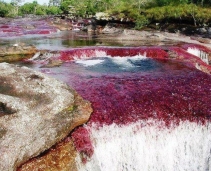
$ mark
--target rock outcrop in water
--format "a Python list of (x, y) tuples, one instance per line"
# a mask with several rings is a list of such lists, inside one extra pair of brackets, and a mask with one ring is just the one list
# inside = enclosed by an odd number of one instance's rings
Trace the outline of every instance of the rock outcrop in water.
[(0, 49), (0, 62), (19, 61), (18, 60), (24, 59), (22, 58), (32, 57), (37, 51), (36, 47), (32, 45), (19, 44), (15, 44), (11, 46), (1, 46)]
[(1, 63), (0, 66), (0, 142), (0, 170), (5, 170), (9, 171), (16, 170), (16, 168), (29, 159), (38, 155), (48, 149), (68, 135), (71, 130), (87, 121), (92, 111), (90, 103), (84, 100), (73, 90), (65, 84), (58, 81), (56, 79), (50, 78), (40, 73), (24, 67), (19, 67), (5, 63)]

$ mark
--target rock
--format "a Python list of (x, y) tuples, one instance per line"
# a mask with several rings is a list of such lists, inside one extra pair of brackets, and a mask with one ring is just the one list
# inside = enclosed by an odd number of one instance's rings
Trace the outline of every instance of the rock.
[(1, 46), (0, 49), (0, 62), (4, 62), (15, 61), (22, 59), (31, 57), (31, 55), (34, 55), (37, 51), (36, 47), (32, 45), (18, 44), (13, 44), (15, 45), (7, 46)]
[(102, 33), (107, 34), (121, 33), (123, 32), (123, 29), (122, 28), (118, 28), (111, 25), (106, 25), (102, 31)]
[(201, 34), (203, 34), (207, 32), (207, 31), (203, 26), (202, 28), (198, 28), (198, 32)]
[[(17, 169), (17, 171), (23, 171), (42, 170), (58, 171), (62, 170), (73, 171), (77, 171), (77, 165), (75, 160), (77, 153), (70, 133), (70, 136), (68, 136), (60, 142), (51, 148), (43, 154), (32, 159), (23, 164), (22, 166)], [(86, 118), (80, 117), (83, 115), (82, 112), (84, 112), (90, 109), (86, 108), (90, 106), (84, 105), (85, 106), (81, 105), (80, 106), (76, 112), (80, 112), (81, 111), (81, 115), (80, 114), (77, 120), (75, 117), (75, 125), (77, 125), (81, 124), (87, 120)], [(80, 105), (82, 99), (81, 97), (77, 97), (75, 103)]]
[(140, 34), (140, 31), (129, 29), (124, 29), (123, 32), (124, 35), (131, 35), (140, 36), (141, 32)]
[(51, 22), (49, 22), (50, 25), (54, 27), (55, 27), (61, 31), (70, 30), (71, 30), (71, 23), (69, 21), (63, 20), (59, 18), (53, 18), (55, 19)]
[(193, 36), (189, 37), (193, 40), (196, 40), (201, 43), (205, 43), (209, 44), (210, 43), (210, 39), (209, 38), (205, 38)]
[(65, 84), (60, 82), (53, 78), (50, 78), (40, 73), (25, 67), (18, 67), (14, 65), (5, 63), (0, 63), (0, 143), (0, 170), (11, 171), (16, 170), (16, 168), (31, 158), (36, 156), (48, 149), (68, 135), (75, 127), (87, 121), (92, 111), (90, 103), (84, 100), (73, 90)]
[(209, 27), (207, 31), (209, 35), (210, 33), (211, 35), (211, 27)]
[(109, 20), (110, 19), (110, 15), (107, 13), (101, 12), (97, 12), (95, 15), (96, 19), (99, 20)]
[(26, 24), (24, 27), (24, 28), (29, 29), (35, 29), (35, 26), (31, 24)]
[[(77, 153), (70, 133), (70, 136), (68, 136), (60, 142), (51, 148), (43, 154), (32, 159), (25, 163), (20, 167), (19, 167), (17, 171), (24, 171), (41, 170), (60, 171), (60, 170), (73, 171), (77, 171), (76, 157)], [(86, 117), (81, 117), (83, 116), (83, 112), (89, 111), (90, 106), (85, 103), (83, 104), (85, 105), (80, 105), (78, 109), (74, 112), (79, 113), (77, 112), (81, 113), (77, 115), (79, 117), (74, 119), (75, 121), (74, 125), (80, 125), (88, 120), (87, 119)], [(78, 96), (76, 99), (75, 103), (79, 105), (81, 102), (82, 98)]]
[(49, 68), (62, 66), (61, 65), (63, 62), (60, 60), (49, 59), (47, 64), (40, 67), (45, 68)]
[(43, 155), (39, 157), (37, 157), (29, 161), (16, 170), (19, 171), (31, 171), (40, 170), (61, 171), (77, 171), (77, 167), (75, 161), (75, 160), (77, 153), (74, 146), (73, 141), (70, 139), (63, 141), (52, 148)]

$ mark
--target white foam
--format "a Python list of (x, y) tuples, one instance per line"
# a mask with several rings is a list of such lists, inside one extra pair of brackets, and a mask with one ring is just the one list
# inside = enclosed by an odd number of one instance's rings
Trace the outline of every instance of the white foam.
[(147, 57), (145, 56), (140, 55), (136, 55), (136, 56), (120, 57), (116, 56), (118, 57), (112, 57), (113, 62), (120, 66), (120, 67), (125, 68), (129, 68), (134, 67), (136, 66), (129, 61), (131, 61), (135, 62), (136, 61), (147, 59)]
[(211, 151), (211, 124), (209, 123), (205, 125), (200, 125), (196, 123), (187, 122), (183, 122), (178, 126), (174, 128), (164, 128), (160, 129), (159, 127), (162, 123), (154, 121), (147, 121), (147, 124), (143, 122), (139, 122), (126, 126), (121, 127), (114, 124), (109, 126), (105, 126), (97, 130), (94, 126), (86, 128), (91, 132), (91, 136), (94, 147), (94, 154), (90, 160), (84, 165), (80, 160), (79, 155), (77, 158), (77, 166), (79, 171), (207, 171), (211, 170), (210, 149)]
[(189, 48), (188, 47), (187, 52), (198, 57), (200, 57), (200, 50), (196, 48)]
[(209, 64), (209, 58), (207, 53), (196, 48), (189, 48), (188, 47), (187, 52), (198, 57), (204, 62), (207, 64)]
[(101, 63), (105, 60), (101, 59), (94, 59), (96, 60), (92, 59), (90, 60), (76, 60), (75, 63), (82, 64), (82, 65), (87, 67), (88, 66), (93, 66)]
[(103, 52), (102, 54), (99, 50), (98, 53), (96, 57), (91, 59), (86, 58), (88, 57), (82, 57), (84, 58), (80, 59), (75, 58), (75, 63), (81, 64), (86, 67), (88, 66), (92, 66), (103, 63), (106, 60), (102, 59), (99, 59), (103, 57), (106, 58), (104, 57), (111, 59), (113, 63), (114, 62), (119, 68), (125, 69), (123, 68), (131, 68), (136, 66), (129, 61), (134, 61), (135, 63), (135, 61), (147, 59), (147, 57), (140, 55), (129, 57), (131, 56), (126, 57), (122, 57), (116, 56), (117, 57), (106, 56)]
[(127, 57), (114, 57), (113, 56), (112, 61), (117, 64), (120, 68), (130, 68), (135, 66), (131, 63), (130, 64), (130, 60), (129, 62)]

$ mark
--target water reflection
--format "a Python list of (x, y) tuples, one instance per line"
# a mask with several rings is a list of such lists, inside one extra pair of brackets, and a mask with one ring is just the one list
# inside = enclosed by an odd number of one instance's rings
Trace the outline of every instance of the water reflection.
[(71, 47), (93, 46), (94, 46), (101, 43), (96, 40), (97, 35), (88, 33), (86, 32), (63, 31), (59, 31), (61, 32), (54, 33), (47, 35), (39, 35), (35, 34), (31, 35), (25, 35), (17, 37), (12, 37), (0, 38), (0, 45), (9, 45), (18, 44), (22, 43), (35, 45), (38, 49), (43, 50), (41, 49), (52, 50), (62, 50)]

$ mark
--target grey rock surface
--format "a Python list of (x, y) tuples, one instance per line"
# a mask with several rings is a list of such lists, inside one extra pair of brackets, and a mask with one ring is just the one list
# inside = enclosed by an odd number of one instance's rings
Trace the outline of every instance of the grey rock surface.
[(0, 171), (11, 171), (16, 170), (16, 168), (30, 158), (38, 155), (65, 137), (73, 128), (79, 124), (83, 124), (80, 121), (80, 117), (82, 117), (83, 122), (88, 119), (92, 110), (89, 103), (80, 97), (80, 101), (75, 99), (79, 97), (77, 93), (65, 84), (60, 82), (53, 78), (48, 77), (41, 73), (37, 72), (25, 67), (18, 67), (14, 65), (5, 63), (0, 63)]

